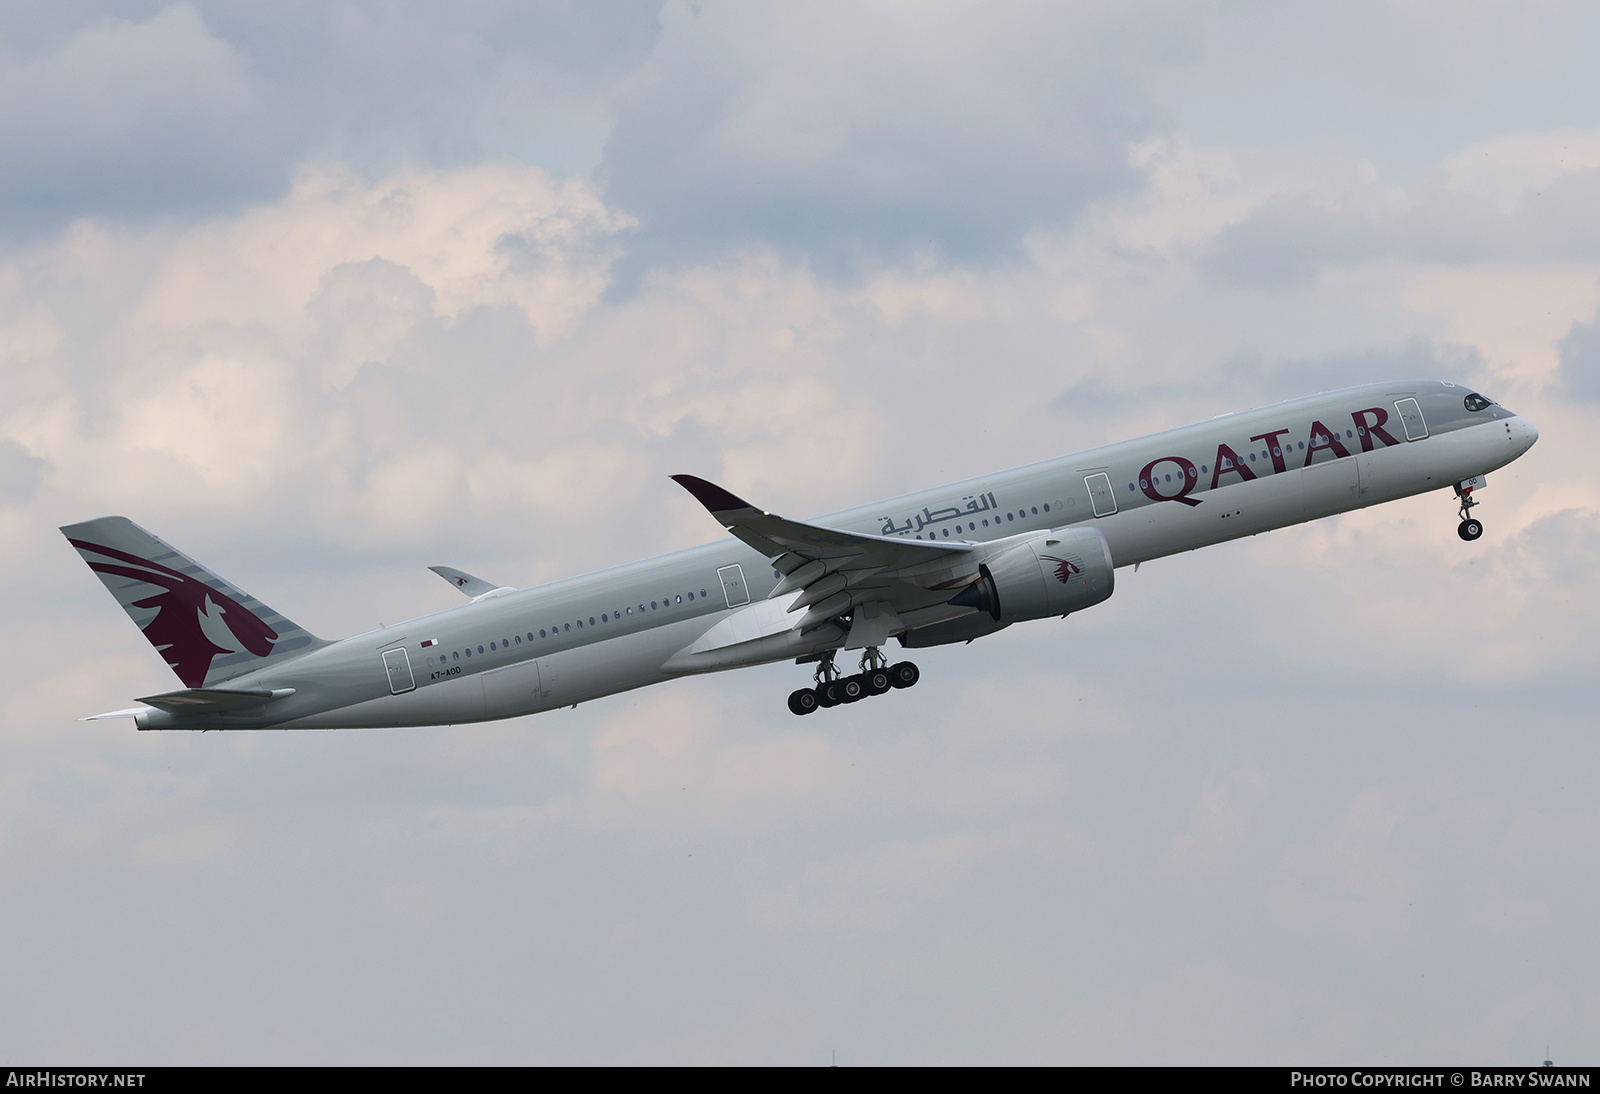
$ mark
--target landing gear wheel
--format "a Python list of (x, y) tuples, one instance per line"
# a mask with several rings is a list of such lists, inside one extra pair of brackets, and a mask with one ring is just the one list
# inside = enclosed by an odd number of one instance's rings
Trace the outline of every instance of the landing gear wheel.
[(818, 705), (822, 707), (834, 707), (843, 701), (841, 687), (842, 681), (834, 680), (819, 685), (815, 690), (818, 700)]
[(892, 665), (888, 670), (892, 688), (908, 688), (914, 686), (920, 678), (920, 671), (914, 663), (907, 661)]
[(1462, 540), (1471, 542), (1481, 537), (1483, 530), (1482, 523), (1470, 516), (1470, 510), (1480, 503), (1473, 496), (1473, 486), (1457, 483), (1454, 488), (1460, 503), (1459, 512), (1462, 519), (1458, 527), (1458, 534)]
[(814, 689), (805, 688), (794, 691), (788, 698), (788, 706), (792, 713), (803, 716), (812, 712), (819, 706), (818, 694)]
[(863, 679), (860, 675), (856, 675), (844, 678), (836, 684), (842, 703), (854, 703), (867, 695)]
[(875, 696), (883, 694), (892, 689), (892, 682), (887, 669), (871, 669), (862, 674), (867, 694)]

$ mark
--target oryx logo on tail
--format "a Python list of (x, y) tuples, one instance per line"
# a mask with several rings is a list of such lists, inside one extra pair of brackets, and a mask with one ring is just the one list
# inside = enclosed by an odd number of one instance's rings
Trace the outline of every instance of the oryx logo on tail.
[[(142, 630), (186, 687), (197, 688), (203, 686), (215, 656), (246, 651), (258, 657), (268, 657), (279, 635), (256, 615), (223, 592), (174, 569), (127, 552), (83, 540), (70, 539), (75, 548), (116, 562), (98, 561), (85, 555), (86, 562), (98, 573), (135, 579), (166, 590), (131, 602), (133, 607), (157, 611)], [(218, 645), (212, 638), (225, 639), (224, 630), (238, 642), (234, 647)]]
[(187, 688), (211, 688), (271, 665), (278, 665), (328, 645), (264, 603), (124, 517), (109, 516), (61, 527), (62, 533)]

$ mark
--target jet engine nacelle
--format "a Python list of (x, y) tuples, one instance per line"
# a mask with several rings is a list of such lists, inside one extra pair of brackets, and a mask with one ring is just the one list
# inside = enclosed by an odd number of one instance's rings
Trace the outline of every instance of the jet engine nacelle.
[(988, 613), (996, 623), (1006, 624), (1079, 611), (1108, 599), (1114, 590), (1114, 566), (1106, 539), (1097, 527), (1078, 527), (1036, 534), (1018, 542), (996, 546), (993, 553), (979, 565), (979, 578), (948, 603), (970, 607)]

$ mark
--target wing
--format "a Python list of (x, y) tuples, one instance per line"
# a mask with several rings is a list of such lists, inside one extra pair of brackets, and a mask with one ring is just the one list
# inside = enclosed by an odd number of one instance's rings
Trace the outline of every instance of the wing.
[[(947, 606), (954, 590), (977, 577), (976, 549), (972, 544), (920, 541), (839, 530), (791, 520), (763, 511), (719, 486), (691, 475), (674, 475), (673, 479), (690, 492), (729, 532), (771, 560), (775, 570), (785, 575), (770, 595), (776, 597), (800, 591), (787, 611), (808, 610), (796, 626), (803, 631), (832, 622), (859, 605), (872, 605), (854, 619), (849, 647), (877, 643), (914, 624), (903, 618), (909, 614)], [(947, 610), (937, 613), (946, 617), (964, 612)]]
[(691, 475), (675, 475), (671, 477), (691, 493), (731, 533), (772, 560), (791, 553), (804, 560), (853, 559), (884, 568), (899, 569), (930, 563), (940, 563), (973, 551), (972, 545), (961, 543), (942, 544), (843, 531), (790, 520), (765, 512), (714, 484)]

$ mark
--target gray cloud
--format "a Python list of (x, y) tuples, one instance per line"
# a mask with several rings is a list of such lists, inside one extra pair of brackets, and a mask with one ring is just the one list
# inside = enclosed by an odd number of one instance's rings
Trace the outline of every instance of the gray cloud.
[(1402, 207), (1374, 208), (1373, 194), (1356, 192), (1319, 200), (1300, 193), (1277, 194), (1267, 199), (1242, 220), (1222, 230), (1202, 251), (1201, 266), (1213, 278), (1226, 285), (1262, 288), (1284, 288), (1308, 282), (1322, 269), (1385, 258), (1452, 264), (1495, 260), (1600, 259), (1600, 222), (1592, 213), (1600, 204), (1600, 170), (1577, 170), (1545, 183), (1531, 183), (1509, 208), (1487, 194), (1454, 192), (1443, 180), (1433, 179), (1412, 189)]
[(1374, 347), (1361, 352), (1306, 357), (1268, 356), (1252, 351), (1232, 354), (1177, 380), (1151, 377), (1133, 384), (1123, 375), (1121, 386), (1112, 386), (1104, 373), (1095, 373), (1064, 390), (1049, 403), (1050, 410), (1078, 419), (1131, 410), (1167, 400), (1196, 407), (1193, 414), (1261, 405), (1320, 391), (1330, 391), (1361, 384), (1400, 379), (1451, 379), (1466, 382), (1484, 366), (1481, 356), (1469, 347), (1439, 344), (1413, 337), (1398, 346)]
[(1381, 226), (1352, 212), (1320, 207), (1303, 195), (1274, 195), (1242, 221), (1221, 231), (1202, 256), (1202, 268), (1215, 279), (1230, 285), (1267, 288), (1284, 287), (1312, 280), (1321, 266), (1373, 257), (1385, 248)]
[(927, 9), (909, 24), (902, 9), (858, 4), (761, 9), (735, 5), (692, 8), (669, 4), (660, 43), (623, 97), (600, 171), (609, 199), (642, 218), (638, 250), (647, 263), (672, 253), (762, 241), (833, 265), (927, 250), (971, 260), (1008, 252), (1031, 226), (1067, 224), (1090, 202), (1136, 185), (1140, 176), (1128, 164), (1127, 144), (1149, 133), (1161, 116), (1148, 85), (1150, 73), (1184, 55), (1189, 39), (1181, 7), (1137, 5), (1112, 15), (1082, 5)]
[(1560, 361), (1559, 376), (1563, 391), (1571, 398), (1588, 403), (1600, 401), (1600, 321), (1586, 323), (1574, 323), (1559, 344)]
[(111, 15), (99, 3), (9, 7), (0, 22), (0, 137), (8, 151), (0, 166), (0, 231), (34, 235), (83, 215), (135, 216), (181, 212), (186, 216), (282, 193), (296, 163), (309, 158), (336, 158), (375, 176), (406, 162), (447, 166), (505, 157), (582, 175), (592, 168), (608, 125), (603, 104), (618, 80), (645, 56), (656, 32), (655, 2), (608, 4), (467, 2), (446, 7), (418, 2), (259, 5), (200, 0), (193, 3), (122, 5)]
[(175, 5), (140, 23), (102, 17), (27, 59), (0, 67), (0, 143), (8, 150), (0, 165), (0, 218), (13, 230), (48, 227), (76, 215), (109, 211), (138, 214), (267, 193), (281, 177), (288, 128), (267, 109), (245, 61), (229, 44), (211, 36), (193, 8)]

